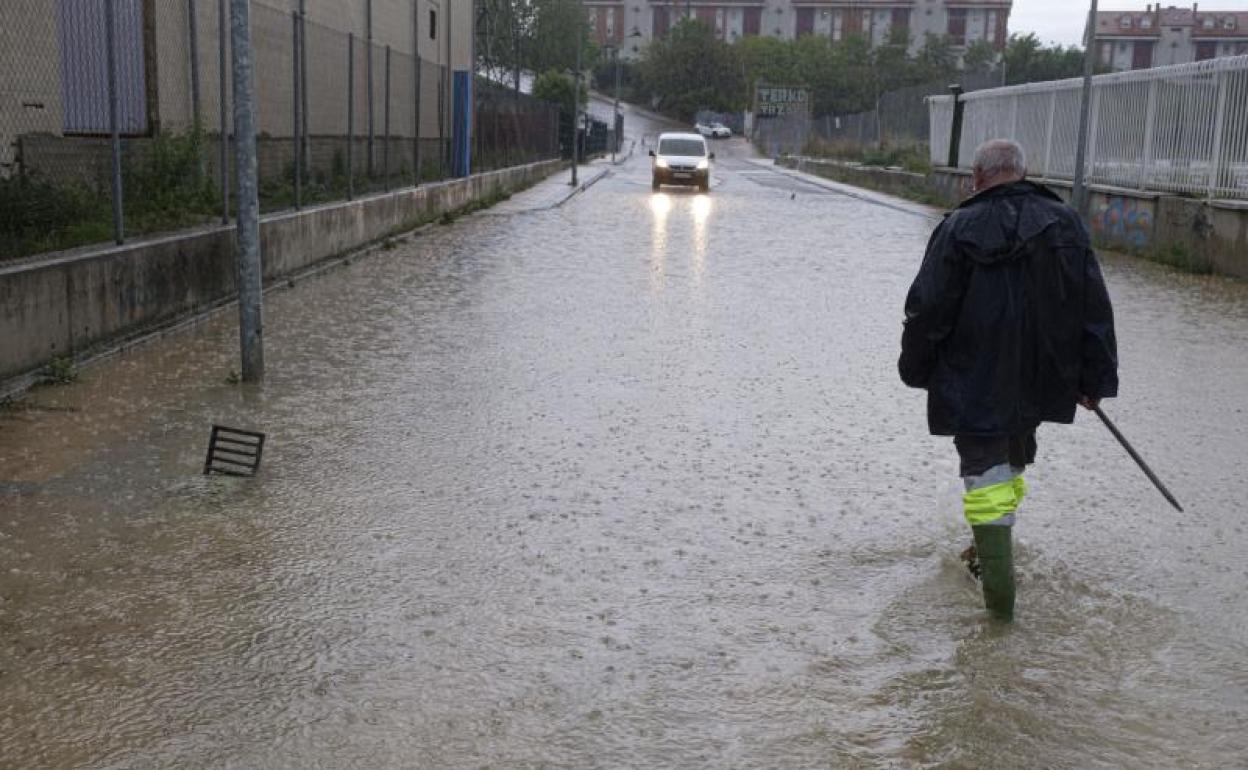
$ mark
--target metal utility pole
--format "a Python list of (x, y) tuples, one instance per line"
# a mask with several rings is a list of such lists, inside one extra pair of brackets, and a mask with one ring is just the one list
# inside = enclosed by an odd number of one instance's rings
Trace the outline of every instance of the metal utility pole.
[(582, 54), (585, 20), (583, 7), (579, 1), (577, 5), (578, 17), (576, 40), (576, 59), (574, 77), (574, 93), (572, 121), (572, 128), (573, 156), (572, 160), (571, 185), (575, 187), (578, 183), (578, 165), (580, 161), (579, 123), (579, 114), (580, 110), (579, 99), (580, 82), (582, 67)]
[(249, 13), (250, 0), (231, 0), (231, 34), (237, 181), (237, 258), (242, 379), (246, 382), (256, 382), (262, 379), (264, 370), (262, 338), (262, 276), (259, 231), (259, 214), (253, 82), (253, 65)]
[(517, 0), (512, 0), (510, 17), (514, 51), (513, 71), (514, 83), (514, 93), (521, 94), (522, 52), (522, 46), (520, 24), (518, 16), (521, 3)]
[(1072, 204), (1082, 217), (1086, 217), (1088, 198), (1085, 177), (1092, 91), (1092, 83), (1095, 55), (1095, 33), (1097, 10), (1097, 0), (1091, 0), (1091, 4), (1085, 36), (1085, 54), (1081, 106), (1072, 194)]
[(620, 125), (619, 102), (620, 104), (620, 85), (621, 75), (619, 55), (620, 52), (618, 47), (613, 47), (614, 57), (614, 95), (613, 116), (612, 135), (613, 139), (612, 146), (611, 162), (614, 166), (616, 159), (617, 149), (620, 145), (621, 139), (618, 133)]
[(301, 155), (296, 157), (302, 158), (305, 173), (310, 173), (311, 167), (311, 157), (309, 133), (309, 117), (307, 59), (307, 53), (306, 0), (299, 0), (299, 70), (301, 122)]
[(109, 126), (111, 138), (111, 186), (114, 235), (115, 242), (120, 245), (124, 242), (124, 223), (121, 150), (119, 122), (119, 103), (117, 75), (115, 0), (106, 0), (105, 4), (106, 22), (105, 20), (108, 94), (109, 102)]
[(218, 0), (219, 70), (219, 157), (222, 204), (221, 216), (223, 225), (229, 225), (229, 143), (227, 87), (227, 23), (226, 0)]
[(348, 33), (347, 91), (347, 138), (346, 155), (347, 197), (351, 201), (354, 197), (354, 175), (355, 105), (354, 95), (355, 77), (355, 37), (353, 33)]
[(198, 14), (195, 0), (187, 0), (189, 49), (188, 53), (190, 61), (191, 79), (192, 121), (196, 135), (201, 130), (201, 108), (200, 101), (201, 97), (200, 66), (198, 44)]

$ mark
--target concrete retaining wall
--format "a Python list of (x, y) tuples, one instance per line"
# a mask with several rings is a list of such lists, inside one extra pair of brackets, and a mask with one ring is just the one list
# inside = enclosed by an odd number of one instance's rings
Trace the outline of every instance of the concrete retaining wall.
[[(0, 390), (58, 357), (83, 354), (207, 310), (233, 297), (237, 290), (233, 226), (219, 226), (107, 248), (84, 250), (0, 267)], [(344, 202), (264, 217), (260, 223), (265, 282), (270, 282), (381, 238), (416, 227), (443, 214), (533, 184), (564, 166), (557, 159)]]
[[(1126, 252), (1195, 272), (1212, 273), (1248, 279), (1248, 201), (1211, 201), (1105, 186), (1093, 186), (1088, 222), (1097, 246)], [(926, 176), (900, 170), (865, 166), (832, 160), (792, 157), (779, 160), (784, 166), (838, 181), (938, 206), (954, 207), (971, 194), (971, 180), (968, 171), (941, 168)], [(1072, 183), (1063, 180), (1036, 179), (1069, 201)]]

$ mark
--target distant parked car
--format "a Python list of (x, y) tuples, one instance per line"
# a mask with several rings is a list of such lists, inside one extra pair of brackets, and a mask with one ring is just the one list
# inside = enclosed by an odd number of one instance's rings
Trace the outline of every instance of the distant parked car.
[(713, 138), (728, 138), (732, 136), (732, 130), (720, 122), (708, 123), (699, 123), (695, 124), (695, 130), (704, 137)]

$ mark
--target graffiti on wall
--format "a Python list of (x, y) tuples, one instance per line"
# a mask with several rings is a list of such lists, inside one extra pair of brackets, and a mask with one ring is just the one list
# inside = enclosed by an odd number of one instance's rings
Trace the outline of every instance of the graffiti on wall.
[(1141, 250), (1146, 249), (1151, 245), (1153, 237), (1153, 213), (1151, 209), (1151, 202), (1135, 198), (1119, 196), (1109, 196), (1098, 204), (1091, 218), (1091, 226), (1094, 237), (1101, 241)]

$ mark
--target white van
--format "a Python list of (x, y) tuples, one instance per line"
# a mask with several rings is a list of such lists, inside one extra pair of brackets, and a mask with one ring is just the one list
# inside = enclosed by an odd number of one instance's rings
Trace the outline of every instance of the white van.
[(663, 184), (673, 185), (696, 186), (703, 192), (709, 191), (710, 162), (715, 156), (708, 148), (705, 138), (696, 133), (662, 133), (658, 139), (657, 150), (651, 150), (649, 154), (652, 158), (652, 189), (658, 191)]

